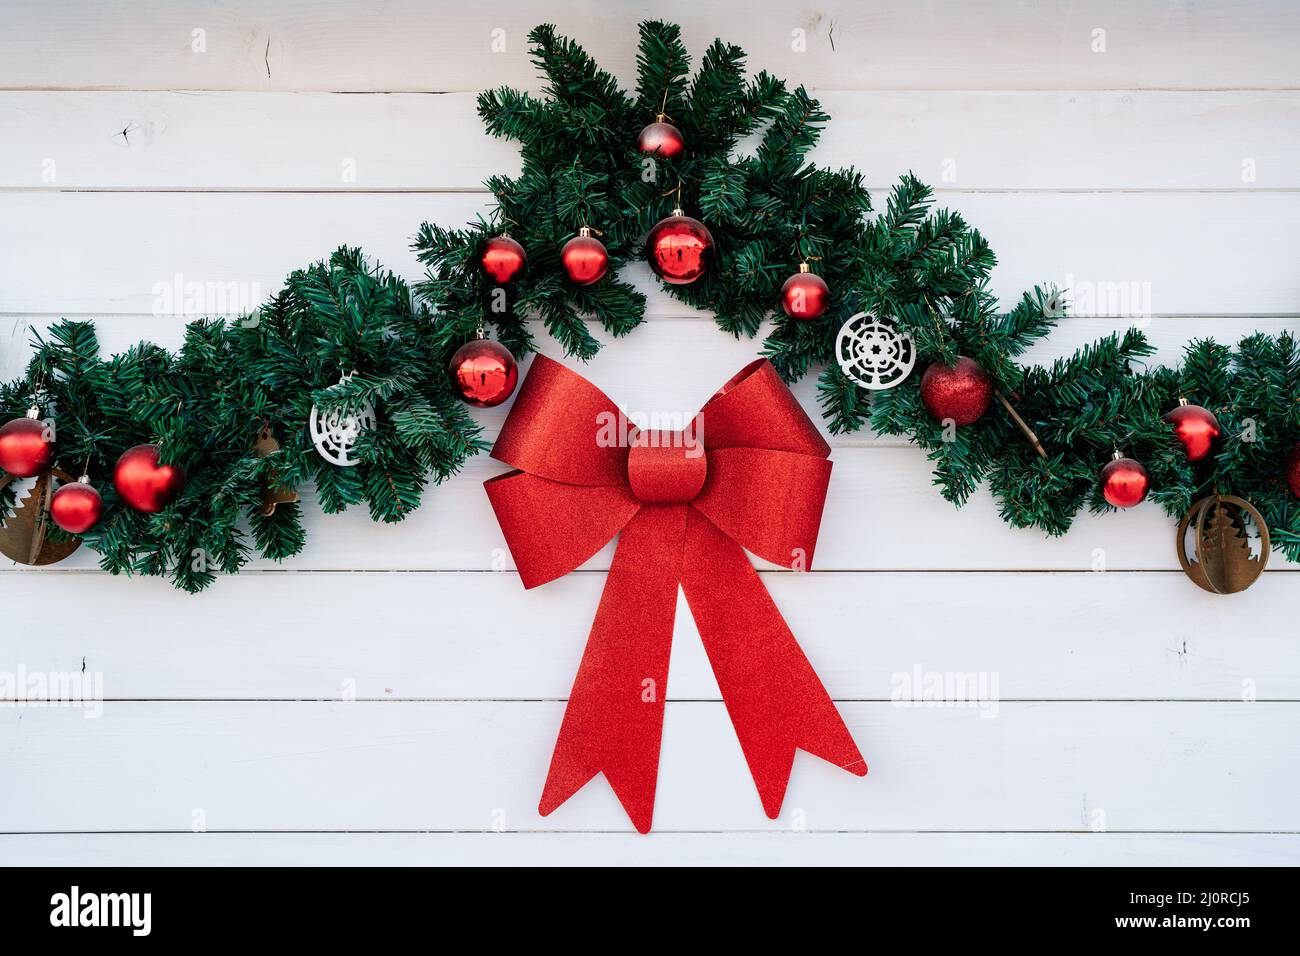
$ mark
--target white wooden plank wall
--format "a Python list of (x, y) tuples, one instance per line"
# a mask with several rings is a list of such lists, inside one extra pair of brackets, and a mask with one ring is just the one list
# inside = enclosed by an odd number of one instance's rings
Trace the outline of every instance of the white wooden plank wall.
[[(102, 674), (103, 709), (0, 708), (0, 863), (362, 863), (1293, 864), (1300, 861), (1300, 661), (1293, 622), (1300, 607), (1300, 568), (1278, 561), (1247, 595), (1204, 595), (1177, 572), (1170, 523), (1151, 505), (1121, 516), (1086, 518), (1060, 540), (1005, 528), (986, 494), (957, 513), (931, 489), (924, 456), (904, 443), (863, 435), (834, 439), (835, 468), (815, 573), (763, 575), (853, 730), (873, 770), (863, 781), (801, 755), (781, 820), (763, 816), (688, 613), (679, 609), (654, 835), (638, 837), (601, 780), (547, 819), (534, 812), (556, 729), (611, 555), (608, 547), (581, 571), (530, 594), (501, 565), (501, 539), (479, 484), (501, 468), (481, 457), (398, 528), (372, 525), (363, 513), (311, 518), (308, 549), (281, 567), (263, 563), (197, 597), (100, 573), (86, 552), (48, 570), (0, 567), (0, 671)], [(834, 118), (814, 159), (861, 168), (879, 194), (911, 168), (988, 235), (1001, 259), (993, 287), (1004, 299), (1041, 280), (1071, 286), (1080, 312), (1030, 356), (1043, 361), (1138, 321), (1171, 362), (1188, 339), (1300, 326), (1300, 59), (1300, 6), (1283, 0), (1251, 3), (757, 2), (446, 3), (176, 2), (135, 4), (1, 2), (0, 20), (0, 375), (20, 374), (30, 333), (63, 315), (95, 317), (108, 350), (145, 338), (177, 344), (185, 316), (158, 314), (159, 288), (178, 281), (228, 284), (255, 302), (289, 271), (348, 241), (415, 279), (409, 238), (424, 218), (454, 226), (484, 208), (483, 178), (519, 168), (513, 146), (482, 135), (473, 94), (502, 83), (537, 88), (523, 43), (530, 26), (554, 18), (626, 82), (634, 75), (635, 21), (651, 15), (678, 21), (697, 56), (715, 35), (749, 48), (752, 65), (815, 88)], [(592, 361), (586, 374), (632, 408), (690, 411), (756, 351), (654, 290), (642, 266), (627, 273), (651, 293), (648, 324)], [(980, 707), (899, 707), (890, 702), (901, 678), (920, 670), (996, 679), (997, 702)], [(494, 434), (504, 409), (481, 415)]]

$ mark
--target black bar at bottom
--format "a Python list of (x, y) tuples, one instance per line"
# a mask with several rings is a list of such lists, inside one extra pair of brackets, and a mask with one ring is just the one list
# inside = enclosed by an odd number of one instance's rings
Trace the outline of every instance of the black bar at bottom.
[(527, 945), (578, 943), (604, 949), (611, 945), (658, 948), (666, 943), (661, 929), (678, 924), (700, 944), (719, 934), (729, 940), (783, 930), (816, 939), (843, 933), (868, 945), (891, 940), (922, 945), (946, 941), (997, 945), (1006, 941), (1121, 939), (1185, 941), (1197, 937), (1221, 943), (1272, 938), (1296, 925), (1292, 870), (1242, 869), (689, 869), (594, 870), (475, 869), (22, 868), (5, 870), (0, 915), (6, 945), (74, 936), (80, 941), (151, 939), (209, 944), (228, 941), (399, 945), (420, 940), (463, 948), (517, 938)]

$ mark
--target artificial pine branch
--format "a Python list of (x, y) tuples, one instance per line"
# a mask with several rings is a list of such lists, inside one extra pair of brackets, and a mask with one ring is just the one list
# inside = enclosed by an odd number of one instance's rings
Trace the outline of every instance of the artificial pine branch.
[[(1207, 492), (1235, 493), (1256, 502), (1286, 557), (1300, 561), (1300, 506), (1279, 477), (1300, 433), (1300, 349), (1292, 336), (1248, 336), (1234, 348), (1209, 341), (1192, 343), (1180, 368), (1145, 367), (1151, 348), (1138, 329), (1105, 337), (1046, 367), (1017, 361), (1065, 315), (1056, 291), (1035, 287), (1004, 313), (988, 289), (996, 258), (983, 236), (955, 212), (933, 208), (933, 191), (909, 172), (892, 187), (878, 216), (860, 172), (820, 168), (806, 160), (828, 118), (810, 93), (763, 72), (747, 79), (743, 50), (715, 40), (693, 73), (677, 26), (655, 21), (641, 24), (636, 91), (629, 95), (574, 42), (544, 24), (530, 33), (533, 59), (545, 79), (542, 97), (504, 88), (481, 94), (477, 106), (488, 133), (520, 143), (521, 173), (486, 181), (495, 204), (489, 215), (457, 229), (424, 223), (413, 244), (426, 275), (413, 289), (350, 248), (294, 273), (257, 314), (237, 323), (191, 322), (177, 354), (146, 343), (101, 359), (92, 323), (64, 321), (39, 338), (25, 380), (0, 385), (0, 415), (21, 416), (34, 394), (57, 415), (60, 466), (77, 470), (86, 458), (109, 509), (85, 540), (109, 572), (165, 575), (186, 590), (198, 590), (258, 555), (278, 561), (298, 552), (306, 541), (300, 507), (289, 503), (261, 515), (261, 488), (271, 475), (288, 489), (314, 484), (322, 510), (332, 513), (363, 502), (376, 521), (397, 522), (416, 509), (428, 483), (444, 481), (484, 446), (477, 424), (452, 393), (445, 371), (451, 352), (484, 327), (520, 357), (534, 350), (533, 319), (572, 356), (587, 359), (600, 347), (588, 324), (593, 319), (616, 336), (628, 335), (644, 318), (646, 297), (616, 273), (639, 256), (645, 232), (677, 204), (712, 227), (717, 262), (696, 284), (661, 287), (684, 303), (713, 311), (722, 331), (750, 337), (770, 321), (762, 351), (788, 382), (817, 373), (819, 401), (830, 431), (904, 435), (927, 451), (943, 496), (960, 505), (986, 481), (1007, 523), (1062, 534), (1081, 507), (1106, 511), (1095, 476), (1115, 448), (1143, 460), (1152, 478), (1152, 499), (1174, 516)], [(868, 394), (838, 367), (835, 338), (842, 324), (860, 310), (895, 321), (916, 348), (917, 372), (890, 390)], [(923, 369), (972, 356), (992, 377), (1000, 398), (979, 422), (952, 431), (930, 418), (919, 397)], [(107, 476), (121, 451), (144, 440), (161, 442), (163, 459), (184, 465), (190, 478), (184, 493), (159, 515), (139, 515), (118, 503)], [(373, 403), (380, 425), (357, 442), (358, 467), (337, 468), (317, 456), (303, 428), (312, 407), (353, 409)], [(1218, 415), (1225, 436), (1213, 459), (1191, 467), (1162, 416), (1183, 395)], [(590, 287), (574, 287), (562, 273), (558, 249), (583, 225), (600, 228), (612, 262), (608, 276)], [(815, 321), (794, 321), (775, 308), (781, 283), (807, 259), (833, 290), (830, 309)], [(528, 271), (507, 289), (494, 288), (478, 266), (483, 244), (505, 231), (525, 245)], [(635, 150), (638, 131), (662, 110), (682, 130), (688, 149), (674, 159), (650, 159)], [(281, 450), (258, 459), (252, 441), (268, 425)], [(1030, 446), (1001, 403), (1012, 405), (1046, 451)], [(0, 490), (0, 511), (11, 509), (16, 486)]]
[[(175, 354), (145, 343), (103, 360), (91, 323), (62, 321), (38, 338), (26, 380), (0, 387), (4, 407), (21, 403), (32, 382), (44, 382), (42, 404), (56, 417), (59, 466), (79, 473), (84, 463), (107, 504), (105, 518), (83, 538), (109, 572), (166, 576), (184, 590), (202, 590), (221, 572), (237, 572), (255, 553), (277, 561), (298, 552), (305, 539), (298, 507), (282, 504), (272, 516), (260, 516), (262, 486), (271, 474), (286, 488), (314, 482), (323, 509), (330, 513), (364, 501), (376, 520), (397, 522), (416, 508), (427, 481), (447, 478), (484, 445), (477, 425), (451, 393), (430, 312), (415, 308), (405, 282), (365, 260), (357, 249), (341, 249), (329, 259), (289, 275), (284, 288), (256, 315), (235, 323), (202, 319), (188, 324), (181, 348)], [(160, 442), (163, 459), (183, 465), (188, 479), (183, 493), (163, 511), (152, 516), (133, 512), (118, 500), (110, 479), (116, 458), (132, 444)], [(304, 430), (313, 401), (325, 408), (375, 403), (381, 425), (356, 443), (362, 463), (354, 469), (332, 466), (317, 455)], [(264, 424), (280, 439), (280, 450), (262, 459), (252, 447)], [(345, 387), (336, 385), (342, 371), (358, 373)]]

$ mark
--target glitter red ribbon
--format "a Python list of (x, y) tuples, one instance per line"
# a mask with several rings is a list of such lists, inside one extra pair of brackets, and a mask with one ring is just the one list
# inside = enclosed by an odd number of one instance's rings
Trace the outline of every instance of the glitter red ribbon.
[(868, 769), (843, 721), (742, 548), (781, 566), (810, 568), (831, 469), (829, 448), (768, 361), (754, 361), (721, 388), (683, 432), (622, 432), (620, 409), (588, 381), (554, 361), (537, 356), (491, 454), (517, 469), (484, 484), (525, 587), (532, 588), (564, 575), (590, 558), (617, 534), (619, 540), (554, 751), (539, 809), (546, 816), (602, 771), (639, 832), (649, 832), (652, 818), (678, 584), (685, 594), (766, 813), (774, 819), (781, 809), (796, 749), (803, 749), (860, 776)]

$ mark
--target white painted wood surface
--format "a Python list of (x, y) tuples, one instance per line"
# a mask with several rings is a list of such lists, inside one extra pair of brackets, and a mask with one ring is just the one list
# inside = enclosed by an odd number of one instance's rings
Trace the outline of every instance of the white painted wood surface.
[[(514, 145), (484, 133), (473, 93), (362, 94), (211, 92), (23, 92), (0, 92), (0, 136), (9, 146), (0, 157), (0, 183), (9, 189), (338, 190), (479, 190), (487, 170), (512, 175), (521, 167)], [(887, 186), (910, 168), (941, 193), (1001, 189), (1248, 189), (1296, 187), (1300, 171), (1293, 159), (1300, 95), (1292, 91), (1223, 91), (1205, 97), (1165, 91), (973, 91), (935, 92), (817, 90), (817, 96), (831, 118), (811, 159), (829, 165), (853, 164), (873, 186)], [(344, 159), (352, 159), (356, 180), (342, 181)], [(1254, 160), (1254, 180), (1243, 181), (1243, 162)], [(1172, 139), (1184, 146), (1172, 162), (1167, 148)], [(1199, 136), (1206, 123), (1214, 123), (1215, 137)], [(49, 182), (47, 159), (55, 159), (54, 182)]]
[(1300, 859), (1300, 837), (1274, 834), (982, 833), (793, 832), (657, 833), (647, 839), (635, 834), (502, 831), (486, 833), (408, 832), (260, 833), (157, 833), (0, 835), (0, 852), (17, 859), (38, 859), (48, 865), (165, 865), (432, 866), (455, 865), (494, 866), (542, 865), (595, 866), (767, 865), (878, 866), (1104, 865), (1151, 866), (1280, 866)]
[[(1277, 784), (1300, 757), (1300, 709), (1291, 704), (1223, 702), (1001, 702), (994, 717), (981, 707), (898, 707), (887, 701), (842, 701), (839, 710), (872, 764), (871, 785), (805, 753), (798, 756), (780, 820), (765, 818), (724, 707), (719, 701), (668, 701), (654, 823), (666, 831), (785, 830), (804, 825), (815, 830), (1068, 830), (1219, 831), (1225, 806), (1233, 808), (1235, 830), (1270, 832), (1292, 828), (1295, 793)], [(631, 831), (625, 814), (609, 787), (589, 786), (549, 817), (538, 817), (535, 781), (543, 779), (564, 707), (562, 700), (317, 702), (148, 701), (107, 703), (98, 719), (77, 708), (0, 711), (7, 738), (20, 743), (5, 758), (16, 779), (41, 778), (41, 786), (17, 787), (7, 797), (7, 828), (20, 831), (189, 829), (197, 810), (210, 830), (424, 829), (489, 830), (502, 819), (508, 828)], [(1267, 753), (1243, 743), (1268, 738)], [(826, 684), (837, 697), (839, 681), (833, 673)]]
[[(422, 220), (461, 225), (489, 207), (484, 193), (434, 193), (20, 192), (0, 193), (0, 271), (24, 280), (3, 289), (0, 312), (152, 312), (159, 299), (158, 288), (183, 280), (273, 290), (288, 271), (325, 256), (340, 244), (360, 245), (389, 267), (412, 276), (421, 274), (409, 241)], [(944, 199), (980, 227), (1003, 263), (991, 280), (992, 291), (1013, 301), (1036, 282), (1053, 282), (1079, 291), (1104, 283), (1137, 290), (1128, 301), (1145, 302), (1154, 313), (1223, 314), (1291, 313), (1300, 299), (1300, 273), (1295, 268), (1294, 223), (1300, 216), (1300, 191), (1240, 191), (1187, 194), (1164, 192), (978, 192)], [(704, 320), (679, 301), (656, 294), (655, 314)], [(643, 262), (626, 265), (623, 275), (650, 291), (651, 274)], [(875, 192), (876, 205), (883, 207), (885, 191)], [(49, 290), (59, 289), (56, 307)]]
[[(807, 4), (776, 0), (700, 3), (695, 0), (574, 0), (561, 6), (544, 0), (514, 0), (491, 6), (468, 5), (454, 0), (395, 0), (376, 13), (365, 7), (308, 0), (235, 0), (215, 6), (202, 0), (182, 0), (120, 9), (81, 0), (42, 6), (6, 0), (6, 31), (0, 38), (1, 88), (216, 89), (359, 91), (471, 91), (495, 85), (539, 86), (526, 55), (526, 34), (537, 23), (552, 22), (584, 43), (606, 69), (626, 82), (635, 76), (636, 22), (654, 18), (679, 23), (696, 58), (716, 36), (746, 48), (751, 65), (811, 86), (856, 89), (1257, 89), (1295, 88), (1300, 76), (1292, 45), (1300, 14), (1289, 0), (1170, 5), (1166, 0), (1105, 0), (1083, 5), (1067, 0), (1023, 4), (1001, 0), (930, 0), (925, 4), (854, 0)], [(494, 29), (504, 31), (505, 51), (493, 53)], [(807, 52), (796, 52), (794, 30), (803, 30)], [(1105, 30), (1105, 53), (1096, 52), (1097, 30)], [(196, 30), (202, 31), (204, 53), (196, 53)]]
[[(0, 672), (102, 674), (104, 710), (0, 706), (0, 765), (20, 786), (0, 787), (0, 863), (360, 863), (1293, 864), (1300, 861), (1300, 655), (1296, 651), (1297, 567), (1278, 561), (1248, 594), (1215, 599), (1177, 573), (1170, 522), (1152, 506), (1104, 518), (1084, 517), (1060, 540), (1005, 528), (986, 494), (957, 513), (930, 486), (924, 456), (904, 443), (861, 435), (834, 439), (835, 470), (814, 573), (763, 576), (855, 732), (872, 771), (864, 781), (800, 756), (781, 820), (762, 815), (688, 613), (679, 607), (655, 834), (637, 837), (599, 780), (548, 819), (534, 812), (554, 734), (608, 566), (609, 548), (576, 574), (526, 593), (511, 572), (479, 483), (502, 467), (480, 457), (399, 527), (375, 526), (361, 513), (311, 518), (308, 550), (283, 566), (260, 563), (198, 597), (99, 573), (86, 553), (50, 569), (0, 568), (9, 625), (0, 632)], [(862, 168), (877, 191), (911, 168), (988, 235), (1001, 260), (993, 289), (1006, 298), (1039, 281), (1071, 286), (1084, 309), (1030, 355), (1044, 361), (1136, 320), (1171, 362), (1188, 339), (1300, 327), (1298, 9), (1293, 3), (937, 3), (554, 4), (512, 0), (488, 12), (448, 3), (326, 4), (308, 2), (30, 5), (3, 0), (0, 76), (0, 375), (20, 373), (30, 333), (63, 315), (95, 317), (110, 351), (143, 337), (174, 345), (186, 317), (156, 313), (160, 282), (231, 282), (260, 298), (287, 272), (347, 241), (416, 278), (409, 240), (422, 218), (454, 226), (484, 207), (484, 177), (518, 168), (513, 148), (480, 133), (473, 93), (498, 84), (536, 86), (522, 46), (531, 25), (556, 17), (625, 81), (632, 75), (636, 18), (678, 19), (696, 56), (715, 34), (748, 47), (753, 65), (817, 88), (833, 116), (816, 161)], [(627, 274), (651, 293), (648, 325), (600, 354), (584, 372), (616, 398), (645, 411), (690, 411), (757, 350), (653, 290), (642, 267)], [(895, 707), (895, 688), (916, 671), (997, 677), (997, 707)], [(47, 625), (53, 607), (86, 609), (78, 626)], [(790, 49), (797, 29), (807, 30), (808, 53)], [(506, 52), (489, 51), (496, 27), (505, 30)], [(343, 161), (356, 161), (357, 182), (341, 181)], [(812, 411), (815, 391), (805, 382), (795, 392)], [(481, 415), (493, 434), (504, 411)]]

